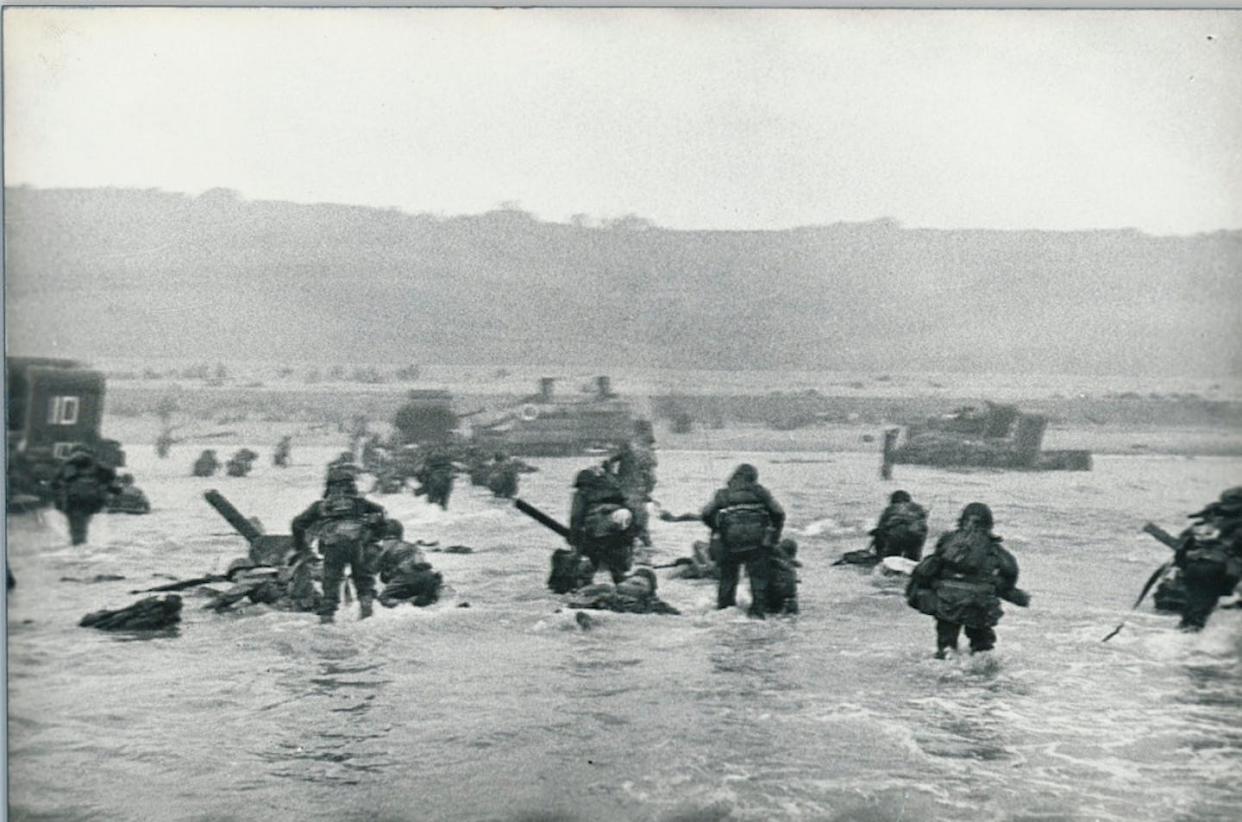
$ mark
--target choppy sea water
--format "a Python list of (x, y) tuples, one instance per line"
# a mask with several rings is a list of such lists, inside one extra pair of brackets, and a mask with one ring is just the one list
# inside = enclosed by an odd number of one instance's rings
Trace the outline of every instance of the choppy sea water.
[[(752, 461), (789, 512), (788, 532), (801, 539), (803, 615), (752, 623), (740, 611), (714, 612), (712, 583), (661, 578), (661, 592), (682, 617), (599, 614), (584, 632), (543, 584), (556, 536), (460, 481), (447, 514), (410, 495), (377, 498), (406, 524), (407, 537), (471, 545), (477, 553), (429, 555), (450, 586), (441, 604), (382, 611), (365, 623), (348, 610), (334, 626), (320, 626), (313, 615), (263, 611), (215, 616), (189, 596), (177, 635), (136, 639), (76, 627), (86, 612), (131, 603), (128, 589), (161, 583), (154, 571), (188, 577), (222, 569), (245, 548), (200, 496), (214, 486), (275, 533), (318, 494), (329, 449), (294, 451), (300, 464), (284, 472), (262, 464), (250, 478), (190, 479), (188, 450), (161, 462), (146, 448), (129, 448), (130, 464), (158, 510), (148, 517), (97, 516), (89, 546), (70, 548), (60, 515), (10, 517), (8, 551), (19, 585), (8, 599), (10, 815), (16, 819), (592, 820), (943, 819), (1232, 820), (1242, 812), (1242, 611), (1219, 611), (1202, 635), (1179, 634), (1173, 617), (1127, 610), (1146, 577), (1169, 553), (1138, 530), (1149, 518), (1175, 531), (1188, 513), (1242, 477), (1239, 460), (1101, 456), (1091, 473), (955, 473), (899, 465), (895, 483), (881, 483), (873, 455), (661, 453), (657, 499), (674, 513), (697, 509), (739, 460)], [(962, 504), (978, 499), (990, 503), (1034, 600), (1029, 610), (1008, 607), (996, 653), (936, 662), (932, 621), (905, 606), (893, 581), (829, 564), (841, 552), (863, 546), (871, 521), (897, 486), (931, 506), (933, 530), (947, 529)], [(577, 460), (540, 460), (541, 473), (522, 477), (522, 496), (564, 520)], [(685, 555), (701, 527), (652, 521), (656, 563)], [(122, 582), (80, 583), (99, 574), (124, 574)], [(1106, 645), (1099, 640), (1124, 617), (1127, 627)]]

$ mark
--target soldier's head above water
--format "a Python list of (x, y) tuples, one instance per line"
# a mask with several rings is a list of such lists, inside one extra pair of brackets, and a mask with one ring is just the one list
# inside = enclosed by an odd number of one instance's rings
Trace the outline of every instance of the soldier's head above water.
[(390, 518), (385, 520), (381, 538), (402, 540), (404, 536), (404, 529), (402, 523), (395, 519)]
[(749, 483), (753, 483), (758, 481), (758, 470), (751, 464), (744, 463), (737, 466), (731, 475), (730, 482)]
[(892, 493), (890, 497), (890, 503), (894, 504), (913, 501), (911, 496), (906, 490), (897, 490)]
[(994, 524), (992, 512), (988, 506), (980, 502), (972, 502), (963, 508), (958, 523), (959, 529), (973, 526), (990, 531)]

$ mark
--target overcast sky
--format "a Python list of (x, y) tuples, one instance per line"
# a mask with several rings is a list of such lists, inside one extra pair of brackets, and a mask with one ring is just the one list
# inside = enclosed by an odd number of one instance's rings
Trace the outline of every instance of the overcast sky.
[(236, 189), (249, 198), (394, 206), (411, 212), (478, 213), (510, 200), (546, 219), (637, 214), (676, 228), (775, 228), (891, 217), (911, 226), (1075, 229), (1130, 226), (1156, 233), (1184, 233), (1242, 226), (1242, 12), (883, 11), (10, 9), (4, 11), (5, 182), (45, 187), (130, 186), (196, 193), (216, 186)]

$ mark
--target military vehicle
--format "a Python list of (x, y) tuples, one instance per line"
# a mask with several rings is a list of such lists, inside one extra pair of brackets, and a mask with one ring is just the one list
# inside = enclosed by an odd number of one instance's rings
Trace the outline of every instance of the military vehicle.
[(524, 398), (510, 408), (486, 414), (472, 426), (471, 444), (488, 451), (501, 450), (516, 456), (566, 456), (613, 448), (630, 439), (634, 432), (636, 417), (630, 404), (612, 392), (610, 380), (606, 375), (595, 378), (594, 391), (590, 396), (557, 396), (554, 392), (555, 379), (547, 377), (540, 380), (538, 393)]
[(1083, 450), (1044, 451), (1041, 444), (1049, 421), (1044, 416), (1020, 412), (1015, 406), (987, 402), (984, 410), (971, 407), (959, 409), (951, 414), (906, 426), (904, 441), (899, 429), (892, 429), (884, 436), (884, 465), (913, 464), (952, 467), (987, 467), (1011, 470), (1090, 470), (1092, 465), (1091, 452)]
[(399, 445), (418, 444), (441, 444), (452, 440), (459, 418), (453, 411), (451, 394), (443, 390), (411, 390), (407, 395), (407, 402), (397, 410), (393, 423)]
[(27, 357), (6, 357), (8, 422), (7, 431), (7, 497), (10, 507), (30, 504), (32, 499), (42, 506), (51, 502), (50, 483), (61, 463), (75, 445), (85, 445), (92, 448), (100, 462), (111, 467), (124, 467), (125, 454), (116, 440), (102, 438), (100, 433), (105, 395), (105, 378), (101, 372), (89, 369), (74, 360)]

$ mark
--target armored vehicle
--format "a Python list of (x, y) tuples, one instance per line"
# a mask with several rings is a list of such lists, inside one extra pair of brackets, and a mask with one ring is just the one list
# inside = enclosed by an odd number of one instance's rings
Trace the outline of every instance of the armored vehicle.
[(903, 440), (898, 429), (889, 430), (884, 439), (884, 464), (916, 464), (949, 467), (987, 467), (1011, 470), (1091, 470), (1091, 453), (1083, 450), (1044, 451), (1041, 444), (1049, 421), (1044, 416), (1020, 412), (1015, 406), (987, 402), (983, 410), (972, 407), (959, 409), (951, 414), (907, 426)]
[(610, 380), (606, 375), (595, 378), (594, 392), (588, 396), (557, 396), (554, 392), (555, 379), (546, 377), (540, 380), (538, 393), (524, 398), (512, 407), (488, 414), (473, 425), (471, 443), (486, 450), (501, 450), (515, 456), (565, 456), (618, 447), (633, 435), (636, 417), (630, 404), (612, 392)]
[(49, 484), (61, 462), (75, 445), (81, 444), (93, 448), (100, 463), (114, 467), (125, 466), (125, 456), (118, 441), (102, 438), (100, 433), (105, 393), (105, 379), (102, 373), (88, 369), (73, 360), (29, 357), (6, 357), (8, 426), (7, 431), (7, 496), (10, 506), (36, 498), (41, 505), (51, 502)]
[(451, 441), (459, 419), (453, 410), (451, 394), (442, 390), (411, 390), (407, 396), (407, 401), (397, 412), (393, 423), (398, 444), (439, 444)]

